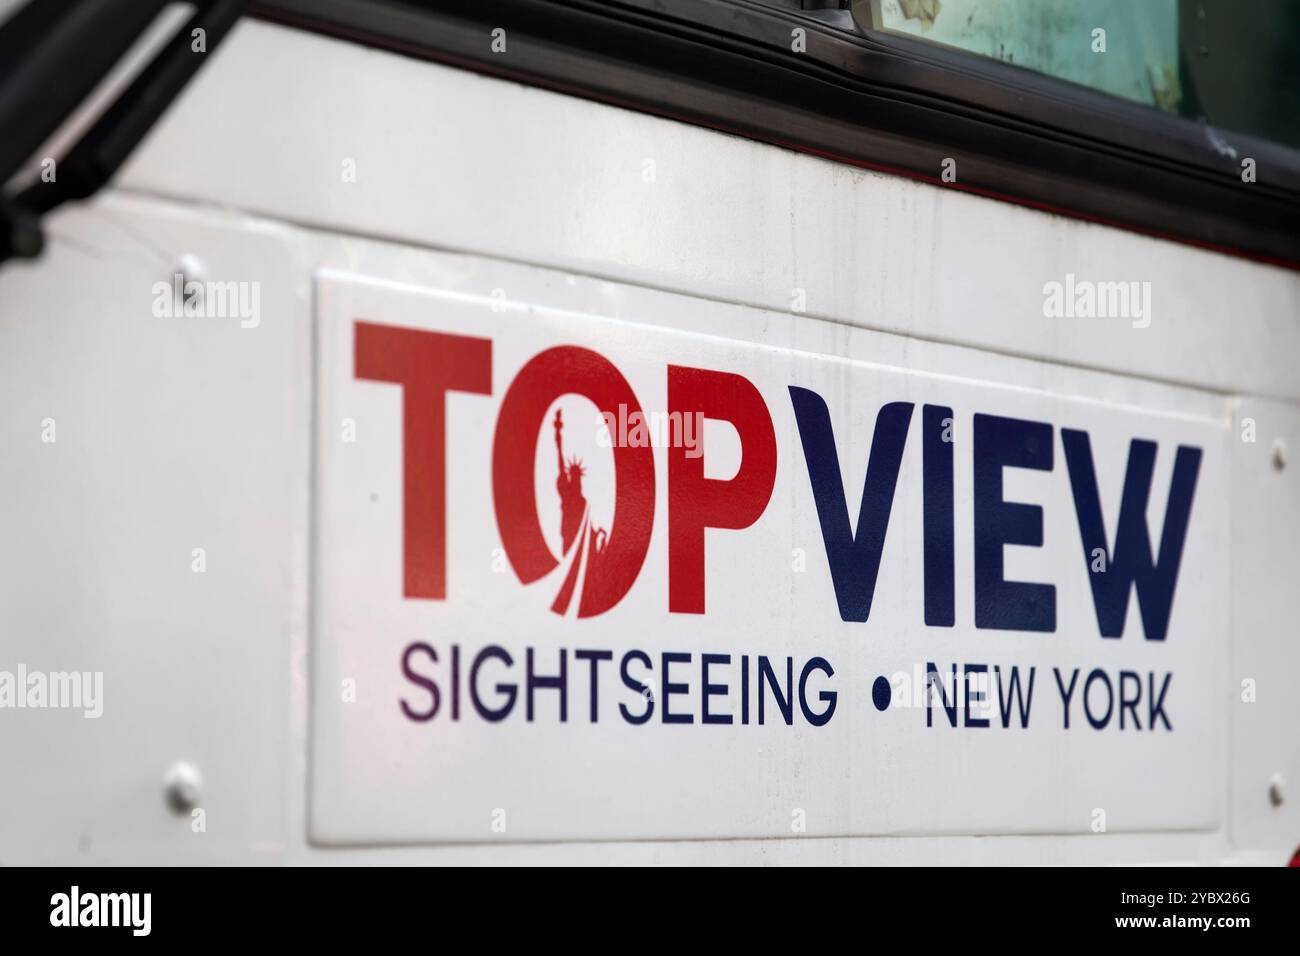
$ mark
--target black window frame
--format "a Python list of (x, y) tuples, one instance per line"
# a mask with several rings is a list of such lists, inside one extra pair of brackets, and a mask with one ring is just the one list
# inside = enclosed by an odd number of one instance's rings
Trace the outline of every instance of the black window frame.
[[(1047, 75), (893, 32), (859, 28), (847, 10), (821, 3), (808, 10), (764, 0), (253, 0), (246, 13), (266, 20), (649, 113), (964, 191), (1300, 269), (1300, 151), (1175, 116)], [(102, 184), (195, 68), (176, 55), (160, 58), (77, 150), (86, 181), (63, 194), (83, 199)], [(23, 216), (50, 206), (43, 193), (3, 202), (7, 256)], [(45, 129), (27, 110), (40, 91), (27, 82), (5, 90), (24, 117), (22, 146)], [(200, 12), (221, 34), (244, 6), (243, 0), (200, 0)], [(56, 75), (61, 89), (92, 72), (79, 66)], [(491, 30), (507, 30), (507, 54), (491, 52)], [(957, 182), (944, 182), (940, 170), (948, 157), (957, 161)], [(1256, 181), (1243, 182), (1241, 160), (1255, 159)], [(156, 5), (157, 0), (119, 0), (121, 9)], [(805, 30), (802, 52), (792, 49), (792, 30)], [(24, 70), (44, 64), (34, 55), (21, 63)], [(65, 5), (89, 5), (93, 0), (58, 0)]]
[[(873, 169), (1293, 268), (1300, 268), (1300, 152), (1271, 142), (1222, 130), (1042, 74), (892, 32), (859, 29), (843, 10), (798, 10), (745, 0), (263, 0), (249, 7), (255, 17), (703, 126)], [(949, 156), (957, 161), (957, 182), (943, 183), (940, 163)], [(507, 54), (491, 52), (491, 30), (507, 30)], [(791, 30), (805, 29), (806, 51), (791, 51)], [(1256, 182), (1242, 182), (1242, 158), (1256, 163)]]

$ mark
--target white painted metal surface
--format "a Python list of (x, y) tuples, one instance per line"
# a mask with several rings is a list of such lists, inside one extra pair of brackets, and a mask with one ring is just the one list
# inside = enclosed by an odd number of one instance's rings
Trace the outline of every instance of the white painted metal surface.
[[(1300, 279), (1292, 273), (831, 164), (716, 134), (258, 24), (244, 24), (164, 120), (109, 196), (53, 218), (47, 258), (0, 272), (0, 487), (0, 596), (5, 628), (1, 666), (104, 672), (103, 717), (58, 710), (0, 710), (0, 748), (23, 773), (0, 797), (0, 862), (285, 860), (290, 861), (1281, 862), (1300, 840), (1300, 800), (1269, 803), (1269, 780), (1300, 781), (1300, 703), (1285, 681), (1296, 670), (1297, 476), (1271, 461), (1274, 438), (1300, 449), (1295, 373)], [(773, 416), (780, 462), (771, 503), (754, 529), (707, 533), (708, 614), (667, 614), (662, 526), (619, 621), (553, 616), (510, 573), (494, 574), (489, 445), (499, 399), (530, 349), (577, 340), (596, 344), (649, 397), (666, 362), (730, 370), (753, 378)], [(1111, 532), (1130, 437), (1159, 441), (1149, 522), (1158, 529), (1171, 468), (1165, 442), (1198, 444), (1205, 452), (1168, 642), (1145, 642), (1133, 608), (1122, 640), (1097, 636), (1060, 446), (1052, 473), (1007, 475), (1007, 498), (1044, 505), (1045, 552), (1008, 548), (1008, 578), (1054, 581), (1061, 603), (1057, 634), (1010, 634), (971, 627), (969, 450), (957, 446), (957, 626), (944, 632), (921, 624), (918, 463), (906, 458), (871, 621), (838, 620), (786, 388), (798, 376), (828, 399), (854, 513), (874, 415), (884, 400), (951, 401), (959, 422), (983, 411), (1090, 429)], [(414, 633), (478, 620), (504, 644), (725, 651), (834, 647), (844, 709), (824, 728), (741, 737), (741, 728), (585, 725), (579, 698), (567, 724), (418, 725), (391, 731), (398, 631), (364, 641), (337, 626), (370, 623), (379, 619)], [(452, 475), (455, 595), (437, 605), (392, 603), (396, 400), (348, 381), (338, 326), (355, 319), (492, 333), (495, 394), (458, 405), (451, 438), (474, 455)], [(867, 677), (929, 660), (1173, 670), (1184, 718), (1163, 738), (952, 729), (919, 727), (920, 710), (875, 712)], [(156, 317), (153, 288), (188, 254), (211, 280), (259, 284), (259, 319)], [(1152, 323), (1044, 317), (1043, 285), (1067, 277), (1151, 281)], [(180, 759), (200, 769), (205, 830), (163, 803), (163, 774)], [(415, 759), (449, 725), (474, 752), (385, 769), (383, 757)], [(364, 402), (356, 445), (326, 444), (337, 402)], [(336, 457), (351, 452), (382, 487), (359, 504), (327, 492), (366, 487)], [(329, 702), (334, 685), (356, 670), (356, 702)], [(362, 563), (315, 605), (312, 583)], [(808, 572), (789, 573), (790, 550), (807, 540)], [(802, 806), (808, 831), (777, 838)], [(1111, 808), (1105, 834), (1089, 827), (1095, 807)], [(498, 758), (525, 762), (527, 779)]]
[[(475, 295), (430, 253), (428, 279), (408, 272), (408, 286), (378, 286), (337, 274), (319, 279), (318, 492), (315, 557), (312, 833), (329, 842), (456, 840), (503, 831), (516, 839), (831, 836), (871, 833), (1089, 833), (1099, 809), (1108, 831), (1210, 830), (1223, 811), (1225, 696), (1216, 693), (1227, 664), (1225, 463), (1228, 429), (1222, 407), (1177, 389), (1153, 388), (1138, 406), (1108, 403), (1108, 377), (1082, 371), (1058, 378), (1051, 392), (1007, 386), (1019, 361), (933, 346), (948, 374), (932, 376), (927, 355), (911, 355), (907, 371), (871, 363), (871, 336), (810, 320), (607, 284), (576, 283), (568, 297), (582, 312), (548, 306), (545, 275), (494, 273), (485, 261), (466, 264), (512, 289), (513, 303)], [(1113, 530), (1132, 437), (1159, 441), (1150, 517), (1158, 544), (1177, 445), (1200, 447), (1205, 454), (1168, 637), (1147, 640), (1133, 600), (1123, 639), (1100, 637), (1059, 436), (1052, 472), (1007, 469), (1005, 497), (1042, 506), (1044, 548), (1006, 547), (1006, 578), (1053, 585), (1057, 620), (1050, 634), (977, 627), (975, 572), (974, 415), (1024, 418), (1090, 432), (1106, 517)], [(691, 508), (691, 492), (672, 475), (667, 446), (645, 452), (655, 483), (647, 495), (613, 491), (614, 461), (597, 433), (598, 406), (575, 394), (544, 404), (536, 450), (521, 447), (528, 481), (495, 472), (520, 413), (505, 395), (526, 388), (525, 363), (554, 346), (577, 346), (604, 356), (627, 380), (641, 410), (653, 417), (677, 409), (669, 395), (669, 366), (699, 368), (752, 381), (775, 431), (775, 481), (750, 528), (706, 531), (703, 613), (673, 613), (673, 576), (689, 573), (668, 542), (674, 513)], [(416, 379), (403, 386), (362, 374), (377, 348), (362, 352), (357, 322), (472, 337), (491, 348), (491, 395), (449, 391), (446, 398), (446, 599), (426, 600), (403, 592), (403, 509), (434, 494), (427, 469), (403, 490), (403, 462), (417, 453), (401, 428), (417, 414)], [(787, 387), (816, 390), (829, 407), (849, 516), (862, 535), (857, 512), (878, 411), (889, 402), (914, 402), (868, 620), (842, 620), (800, 438)], [(580, 457), (593, 525), (626, 535), (611, 524), (643, 503), (654, 527), (636, 580), (611, 609), (584, 618), (552, 611), (572, 562), (562, 548), (552, 418), (561, 410), (565, 458)], [(923, 588), (922, 402), (945, 406), (953, 434), (956, 578), (954, 627), (926, 627)], [(516, 496), (533, 495), (556, 567), (526, 584), (511, 545), (527, 537), (499, 516)], [(756, 436), (705, 429), (697, 447), (687, 426), (680, 453), (701, 452), (706, 475), (730, 479), (755, 452)], [(924, 674), (949, 678), (955, 665), (973, 687), (941, 685), (957, 716), (945, 718), (937, 687), (928, 707)], [(565, 686), (528, 689), (528, 654), (538, 675), (565, 674)], [(870, 691), (880, 676), (892, 683), (892, 703), (878, 713)], [(777, 685), (759, 685), (758, 656), (769, 657)], [(592, 317), (615, 297), (622, 322)], [(470, 663), (497, 646), (512, 659), (484, 656), (476, 680)], [(612, 655), (593, 671), (580, 649)], [(576, 390), (586, 379), (575, 373), (554, 388)], [(589, 552), (582, 573), (606, 572)], [(1120, 671), (1130, 706), (1120, 719)], [(712, 655), (707, 707), (703, 655)], [(978, 684), (998, 666), (1004, 683)], [(736, 340), (760, 327), (759, 345)]]

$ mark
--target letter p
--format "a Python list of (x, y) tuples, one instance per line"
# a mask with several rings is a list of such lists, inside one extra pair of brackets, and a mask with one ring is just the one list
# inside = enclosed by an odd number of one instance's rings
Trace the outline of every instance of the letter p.
[(731, 422), (740, 437), (742, 463), (731, 479), (711, 479), (704, 476), (703, 434), (697, 435), (698, 451), (694, 456), (678, 442), (668, 448), (669, 610), (678, 613), (705, 613), (705, 528), (743, 529), (754, 523), (764, 512), (774, 487), (777, 455), (774, 429), (766, 404), (755, 386), (741, 375), (669, 365), (667, 390), (669, 414), (694, 415)]

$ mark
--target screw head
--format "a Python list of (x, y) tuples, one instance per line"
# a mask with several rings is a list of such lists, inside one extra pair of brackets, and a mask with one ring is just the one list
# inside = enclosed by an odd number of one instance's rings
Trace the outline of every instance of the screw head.
[(181, 276), (183, 285), (191, 281), (202, 281), (203, 266), (197, 257), (190, 253), (186, 253), (179, 256), (174, 263), (173, 271)]
[(1275, 774), (1271, 779), (1268, 793), (1271, 804), (1275, 807), (1279, 807), (1283, 804), (1285, 796), (1284, 791), (1284, 781), (1280, 774)]
[(1273, 442), (1272, 449), (1272, 462), (1275, 469), (1280, 471), (1286, 467), (1287, 461), (1287, 451), (1285, 443), (1280, 437)]
[(185, 761), (178, 761), (168, 769), (163, 779), (164, 795), (167, 804), (172, 811), (179, 814), (187, 813), (198, 806), (202, 784), (201, 776), (194, 765)]

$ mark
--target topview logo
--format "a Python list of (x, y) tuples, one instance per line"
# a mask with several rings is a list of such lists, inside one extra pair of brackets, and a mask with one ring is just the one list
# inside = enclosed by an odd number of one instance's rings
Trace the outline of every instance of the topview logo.
[[(563, 567), (552, 612), (589, 618), (614, 608), (633, 586), (645, 562), (655, 521), (658, 481), (665, 481), (668, 611), (702, 615), (706, 609), (706, 531), (744, 531), (768, 510), (777, 474), (778, 448), (770, 405), (749, 379), (733, 372), (666, 364), (667, 418), (681, 421), (711, 419), (729, 424), (740, 442), (740, 463), (731, 478), (706, 477), (703, 437), (692, 447), (672, 442), (662, 449), (667, 468), (658, 475), (651, 442), (618, 442), (588, 458), (574, 453), (562, 405), (576, 397), (588, 400), (603, 417), (642, 415), (642, 406), (625, 377), (608, 358), (590, 349), (564, 345), (542, 350), (523, 365), (506, 387), (496, 419), (491, 458), (491, 492), (503, 550), (519, 582), (532, 585)], [(1041, 632), (1057, 630), (1055, 584), (1008, 580), (1004, 571), (1007, 546), (1044, 547), (1043, 508), (1004, 499), (1004, 475), (1011, 469), (1054, 472), (1059, 431), (1050, 423), (974, 412), (962, 434), (954, 435), (955, 410), (945, 405), (887, 401), (876, 413), (857, 515), (851, 515), (838, 452), (848, 438), (835, 435), (827, 402), (812, 388), (792, 383), (786, 390), (826, 554), (831, 589), (843, 621), (866, 622), (870, 613), (905, 448), (920, 441), (924, 522), (921, 533), (925, 625), (955, 626), (955, 449), (961, 450), (973, 475), (974, 624), (977, 628)], [(406, 598), (446, 600), (447, 393), (492, 394), (492, 340), (356, 321), (354, 328), (354, 377), (399, 385), (403, 388), (403, 593)], [(1155, 441), (1131, 440), (1118, 515), (1104, 515), (1090, 437), (1084, 429), (1060, 428), (1059, 438), (1079, 531), (1080, 571), (1088, 576), (1100, 635), (1121, 638), (1131, 593), (1136, 592), (1146, 639), (1165, 640), (1201, 461), (1201, 448), (1177, 446), (1157, 546), (1147, 522), (1157, 448)], [(542, 491), (554, 474), (554, 495)]]

